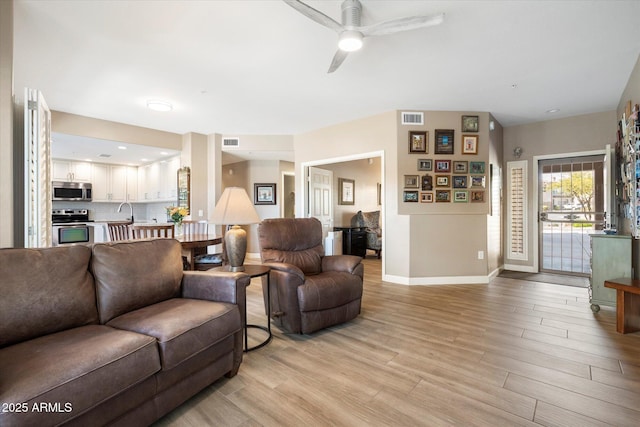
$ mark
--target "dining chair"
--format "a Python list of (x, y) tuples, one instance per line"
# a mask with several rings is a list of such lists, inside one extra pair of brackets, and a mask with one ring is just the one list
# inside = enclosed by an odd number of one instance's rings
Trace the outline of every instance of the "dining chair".
[(164, 225), (154, 224), (152, 225), (130, 225), (131, 237), (133, 239), (162, 238), (175, 238), (174, 224)]
[(208, 225), (207, 221), (184, 220), (182, 221), (183, 227), (183, 233), (185, 236), (196, 235), (208, 235)]
[(130, 227), (131, 223), (108, 223), (108, 230), (110, 241), (128, 240), (131, 238)]

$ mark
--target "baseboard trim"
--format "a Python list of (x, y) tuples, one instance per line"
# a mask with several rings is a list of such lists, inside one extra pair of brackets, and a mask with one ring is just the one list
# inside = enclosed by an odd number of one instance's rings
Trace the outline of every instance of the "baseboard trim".
[(489, 276), (455, 276), (433, 277), (409, 277), (390, 275), (383, 275), (383, 281), (397, 284), (406, 285), (430, 286), (437, 285), (447, 285), (470, 284), (488, 284), (490, 280)]
[(515, 265), (511, 264), (505, 264), (504, 266), (504, 270), (532, 273), (538, 273), (539, 271), (532, 266)]

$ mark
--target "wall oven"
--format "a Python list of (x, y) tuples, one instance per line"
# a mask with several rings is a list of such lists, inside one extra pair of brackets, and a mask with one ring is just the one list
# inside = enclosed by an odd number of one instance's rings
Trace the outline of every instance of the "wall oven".
[(72, 182), (52, 181), (52, 201), (92, 201), (92, 183)]
[(89, 219), (89, 211), (85, 209), (54, 209), (52, 213), (52, 246), (75, 245), (89, 245), (94, 243), (94, 226), (93, 221)]

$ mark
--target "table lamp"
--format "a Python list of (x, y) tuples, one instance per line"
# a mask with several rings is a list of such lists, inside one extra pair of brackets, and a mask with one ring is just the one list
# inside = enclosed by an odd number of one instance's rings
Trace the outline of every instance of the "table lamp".
[(232, 225), (231, 229), (227, 230), (224, 237), (228, 260), (230, 267), (230, 271), (244, 271), (243, 265), (246, 253), (247, 245), (247, 234), (239, 225), (246, 225), (260, 222), (260, 218), (248, 196), (246, 191), (242, 188), (238, 187), (227, 187), (216, 204), (211, 220), (214, 224)]

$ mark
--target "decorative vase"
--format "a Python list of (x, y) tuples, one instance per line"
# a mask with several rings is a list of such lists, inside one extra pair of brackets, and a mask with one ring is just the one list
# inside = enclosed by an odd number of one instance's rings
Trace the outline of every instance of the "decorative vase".
[(183, 224), (181, 221), (175, 223), (175, 235), (178, 236), (182, 236), (183, 234)]

